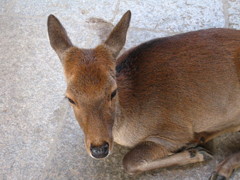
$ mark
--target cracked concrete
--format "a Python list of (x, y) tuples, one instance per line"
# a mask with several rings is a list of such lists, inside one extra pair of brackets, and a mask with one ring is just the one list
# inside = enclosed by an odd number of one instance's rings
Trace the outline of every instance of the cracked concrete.
[[(121, 159), (128, 149), (116, 145), (113, 153), (108, 159), (97, 161), (89, 157), (84, 149), (83, 134), (78, 125), (68, 104), (64, 98), (65, 84), (61, 65), (55, 53), (51, 48), (48, 40), (46, 23), (48, 14), (55, 14), (61, 21), (66, 28), (74, 44), (80, 47), (89, 48), (93, 47), (103, 40), (125, 11), (130, 9), (132, 13), (132, 19), (126, 42), (125, 49), (129, 48), (147, 40), (158, 37), (162, 37), (193, 30), (215, 27), (223, 27), (240, 29), (240, 0), (171, 0), (167, 1), (161, 0), (134, 0), (130, 1), (124, 0), (114, 0), (110, 1), (104, 0), (71, 0), (54, 1), (43, 0), (39, 1), (35, 0), (0, 0), (0, 58), (1, 62), (0, 71), (0, 179), (6, 180), (23, 179), (79, 179), (90, 180), (101, 179), (118, 180), (122, 179), (159, 180), (173, 180), (177, 179), (186, 180), (203, 180), (209, 177), (217, 163), (233, 152), (240, 150), (240, 133), (230, 134), (216, 139), (212, 144), (214, 159), (208, 162), (184, 167), (175, 167), (148, 172), (136, 177), (130, 177), (122, 170)], [(240, 171), (238, 170), (231, 179), (236, 180), (240, 179)]]

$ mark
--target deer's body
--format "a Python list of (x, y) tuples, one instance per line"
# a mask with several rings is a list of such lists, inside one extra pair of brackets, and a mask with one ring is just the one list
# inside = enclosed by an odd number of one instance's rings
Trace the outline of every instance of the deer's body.
[[(117, 59), (116, 58), (124, 44), (131, 14), (127, 12), (116, 26), (106, 41), (94, 49), (81, 49), (73, 46), (65, 30), (59, 21), (52, 14), (48, 20), (48, 29), (51, 45), (58, 55), (63, 65), (67, 83), (66, 95), (72, 105), (76, 118), (84, 131), (86, 151), (94, 158), (103, 158), (110, 154), (114, 141), (122, 145), (132, 147), (131, 151), (126, 154), (123, 160), (123, 165), (128, 173), (133, 174), (158, 168), (176, 165), (183, 165), (203, 161), (211, 158), (211, 154), (196, 146), (208, 141), (217, 136), (227, 132), (240, 131), (240, 31), (227, 29), (216, 29), (202, 30), (149, 41), (131, 49)], [(211, 179), (229, 178), (233, 170), (240, 166), (240, 152), (230, 157), (219, 165)]]
[(134, 146), (142, 141), (154, 141), (163, 145), (168, 145), (176, 149), (188, 143), (204, 140), (210, 140), (213, 134), (223, 132), (230, 128), (240, 129), (240, 31), (227, 29), (209, 29), (163, 38), (152, 40), (130, 50), (118, 58), (116, 67), (117, 73), (117, 80), (119, 100), (119, 108), (122, 115), (116, 119), (115, 125), (113, 131), (113, 135), (116, 142), (122, 145), (129, 146)]

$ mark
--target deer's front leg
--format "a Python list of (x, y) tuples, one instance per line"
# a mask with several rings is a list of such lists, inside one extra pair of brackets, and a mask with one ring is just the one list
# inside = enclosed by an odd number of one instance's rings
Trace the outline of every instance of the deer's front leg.
[(237, 153), (232, 155), (228, 157), (217, 166), (216, 170), (210, 178), (210, 180), (225, 180), (229, 179), (235, 169), (240, 168), (240, 152)]
[(207, 151), (202, 148), (193, 148), (174, 154), (168, 151), (163, 147), (154, 143), (150, 142), (146, 142), (136, 146), (136, 147), (126, 154), (123, 160), (123, 165), (125, 169), (128, 173), (132, 175), (137, 174), (142, 172), (159, 168), (163, 168), (173, 166), (179, 166), (193, 163), (205, 161), (206, 160), (212, 158), (212, 157)]

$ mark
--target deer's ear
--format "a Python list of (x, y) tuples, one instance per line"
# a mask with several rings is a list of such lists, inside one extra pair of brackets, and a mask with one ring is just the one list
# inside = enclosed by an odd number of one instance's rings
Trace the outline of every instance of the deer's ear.
[(105, 45), (109, 48), (112, 53), (113, 56), (116, 57), (118, 57), (117, 56), (124, 45), (126, 40), (126, 36), (130, 21), (131, 17), (131, 11), (127, 11), (123, 16), (116, 26), (114, 28), (105, 42)]
[(49, 15), (47, 24), (48, 26), (48, 33), (50, 41), (50, 43), (53, 49), (55, 50), (61, 61), (63, 61), (63, 55), (64, 51), (65, 51), (69, 48), (73, 46), (68, 36), (66, 31), (58, 19), (53, 15)]

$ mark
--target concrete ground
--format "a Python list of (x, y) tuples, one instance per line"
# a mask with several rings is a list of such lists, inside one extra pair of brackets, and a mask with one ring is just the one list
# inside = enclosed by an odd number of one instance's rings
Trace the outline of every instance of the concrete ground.
[[(184, 167), (177, 167), (157, 170), (134, 177), (128, 176), (122, 169), (121, 160), (128, 149), (115, 145), (114, 152), (108, 159), (98, 161), (89, 157), (84, 149), (83, 134), (78, 125), (68, 104), (64, 98), (65, 84), (61, 65), (56, 54), (51, 48), (48, 40), (46, 23), (48, 14), (55, 14), (61, 21), (66, 28), (74, 44), (86, 48), (94, 47), (103, 39), (112, 27), (117, 22), (124, 12), (130, 9), (132, 13), (132, 19), (125, 49), (155, 37), (162, 37), (189, 31), (213, 27), (240, 28), (240, 0), (123, 0), (43, 0), (0, 0), (0, 133), (0, 179), (5, 180), (51, 179), (58, 180), (72, 179), (89, 180), (118, 180), (125, 179), (154, 180), (201, 180), (208, 179), (216, 164), (233, 152), (240, 150), (240, 133), (231, 134), (217, 139), (211, 144), (214, 152), (214, 159), (208, 162)], [(237, 170), (231, 179), (240, 180), (240, 170)]]

